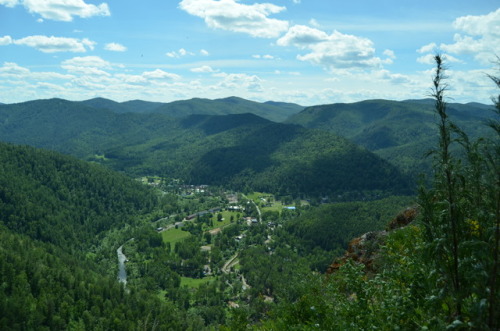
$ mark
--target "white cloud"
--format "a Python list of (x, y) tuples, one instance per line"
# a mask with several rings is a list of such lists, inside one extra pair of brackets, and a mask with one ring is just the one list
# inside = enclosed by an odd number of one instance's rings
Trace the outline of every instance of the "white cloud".
[(218, 89), (233, 90), (237, 90), (242, 88), (249, 92), (259, 92), (263, 91), (262, 81), (259, 77), (255, 75), (239, 74), (231, 73), (233, 74), (222, 73), (214, 74), (215, 77), (219, 77), (224, 79), (212, 88)]
[[(188, 55), (192, 56), (196, 54), (193, 53), (188, 51), (183, 48), (182, 48), (177, 51), (173, 51), (169, 52), (166, 53), (166, 56), (173, 58), (178, 58), (183, 57)], [(203, 53), (202, 54), (203, 56)]]
[(387, 57), (391, 59), (395, 59), (396, 57), (394, 51), (387, 49), (385, 50), (384, 50), (383, 54), (387, 56)]
[(197, 73), (212, 73), (217, 71), (207, 65), (205, 65), (200, 67), (190, 69), (190, 71)]
[(468, 34), (478, 36), (492, 35), (500, 38), (500, 8), (493, 12), (486, 15), (476, 16), (466, 16), (458, 18), (454, 21), (453, 25), (455, 29), (463, 31)]
[(23, 45), (27, 46), (32, 47), (38, 50), (46, 53), (63, 52), (86, 52), (88, 49), (93, 50), (96, 43), (90, 40), (85, 38), (81, 39), (70, 38), (38, 35), (35, 35), (12, 41), (15, 45)]
[(310, 19), (309, 24), (314, 27), (317, 28), (321, 27), (320, 26), (319, 22), (315, 19)]
[(42, 18), (59, 21), (72, 21), (74, 16), (78, 16), (82, 18), (88, 18), (94, 16), (110, 16), (109, 6), (105, 3), (102, 3), (98, 5), (90, 4), (85, 3), (83, 0), (22, 0), (18, 1), (14, 0), (0, 0), (0, 4), (10, 7), (21, 4), (31, 13), (39, 14)]
[(209, 52), (204, 49), (201, 49), (200, 52), (200, 54), (204, 56), (208, 56), (210, 55)]
[(432, 52), (432, 53), (436, 51), (437, 47), (436, 43), (430, 43), (430, 44), (422, 46), (421, 48), (416, 51), (419, 53), (428, 53)]
[(73, 74), (76, 74), (88, 76), (111, 77), (111, 74), (104, 70), (111, 69), (113, 65), (109, 62), (104, 60), (97, 56), (88, 56), (84, 57), (75, 57), (71, 59), (66, 60), (61, 63), (61, 68), (62, 68)]
[(192, 15), (203, 18), (208, 26), (212, 28), (245, 33), (255, 37), (268, 38), (273, 38), (277, 37), (288, 28), (288, 22), (281, 20), (268, 18), (269, 15), (280, 13), (287, 8), (268, 3), (256, 3), (249, 5), (238, 3), (237, 0), (183, 0), (179, 3), (179, 7)]
[(343, 34), (337, 31), (329, 35), (323, 31), (305, 26), (300, 25), (296, 25), (289, 30), (284, 36), (277, 41), (277, 44), (281, 46), (294, 46), (301, 49), (305, 49), (311, 51), (307, 54), (303, 55), (298, 55), (297, 58), (302, 61), (308, 61), (315, 64), (320, 65), (329, 70), (357, 68), (375, 68), (380, 67), (384, 64), (392, 63), (391, 59), (382, 59), (374, 56), (375, 52), (372, 41), (368, 39), (351, 35)]
[[(435, 65), (435, 54), (427, 54), (417, 58), (417, 62), (424, 64), (433, 65)], [(441, 54), (444, 61), (448, 62), (457, 63), (462, 63), (464, 62), (448, 54)]]
[(180, 76), (176, 74), (166, 72), (160, 69), (157, 69), (153, 71), (148, 71), (143, 73), (143, 77), (147, 79), (156, 79), (175, 80), (180, 79)]
[(255, 54), (257, 55), (252, 55), (253, 58), (258, 59), (265, 59), (270, 60), (274, 59), (274, 56), (267, 54), (263, 55)]
[(3, 5), (7, 7), (13, 7), (17, 5), (18, 4), (18, 0), (0, 0), (0, 5)]
[(0, 72), (1, 74), (18, 75), (23, 75), (27, 74), (31, 71), (30, 70), (26, 68), (20, 66), (15, 63), (11, 62), (5, 62), (1, 68), (0, 66)]
[(11, 37), (9, 36), (3, 36), (5, 37), (0, 37), (0, 46), (8, 45), (12, 43), (13, 41)]
[(124, 52), (128, 49), (126, 47), (120, 44), (116, 43), (109, 43), (105, 45), (104, 49), (110, 51), (120, 52)]
[(98, 56), (86, 56), (84, 57), (75, 57), (71, 59), (66, 60), (62, 62), (62, 67), (67, 66), (93, 67), (110, 69), (113, 65), (109, 62), (103, 59)]
[(116, 74), (115, 76), (121, 83), (132, 84), (143, 85), (147, 83), (147, 79), (141, 75), (120, 74), (119, 74)]
[(435, 55), (433, 54), (427, 54), (417, 58), (417, 62), (420, 63), (424, 64), (433, 65), (435, 64)]
[(291, 28), (288, 31), (284, 36), (277, 40), (277, 44), (281, 46), (288, 46), (292, 45), (302, 49), (307, 48), (314, 44), (326, 41), (329, 37), (327, 33), (324, 32), (317, 29), (302, 25), (296, 25)]
[(376, 74), (376, 78), (378, 78), (389, 81), (392, 84), (396, 85), (400, 85), (410, 83), (412, 82), (410, 78), (406, 75), (401, 74), (397, 73), (392, 73), (387, 70), (379, 70), (379, 71), (374, 74)]
[[(450, 44), (442, 44), (438, 47), (434, 42), (422, 47), (417, 51), (420, 53), (434, 52), (437, 50), (457, 55), (472, 55), (476, 61), (486, 65), (490, 64), (494, 60), (496, 55), (500, 54), (500, 8), (495, 11), (485, 15), (475, 16), (465, 16), (457, 18), (453, 23), (453, 27), (460, 32), (453, 35), (454, 42)], [(424, 63), (428, 60), (428, 56), (423, 56), (417, 60)], [(449, 56), (448, 60), (457, 62), (461, 61), (459, 59)]]

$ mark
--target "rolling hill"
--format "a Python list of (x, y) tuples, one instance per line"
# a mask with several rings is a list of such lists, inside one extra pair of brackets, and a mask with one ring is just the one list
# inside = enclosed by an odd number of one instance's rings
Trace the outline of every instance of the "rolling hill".
[(0, 106), (0, 140), (51, 149), (106, 164), (112, 168), (133, 175), (156, 174), (183, 179), (188, 182), (232, 186), (239, 189), (249, 188), (297, 195), (301, 194), (310, 195), (335, 194), (343, 196), (365, 192), (385, 191), (395, 193), (408, 190), (408, 180), (397, 171), (392, 165), (371, 153), (334, 134), (321, 130), (309, 130), (296, 125), (275, 123), (252, 114), (212, 115), (193, 115), (176, 119), (166, 115), (154, 113), (150, 114), (119, 113), (59, 99), (52, 99)]
[(296, 104), (269, 101), (264, 103), (255, 102), (236, 97), (230, 97), (226, 98), (213, 100), (197, 98), (166, 103), (151, 102), (136, 100), (119, 103), (114, 101), (102, 98), (98, 98), (82, 101), (82, 104), (98, 109), (103, 109), (110, 110), (117, 113), (156, 113), (168, 115), (177, 118), (195, 114), (202, 115), (221, 115), (251, 113), (275, 122), (281, 122), (285, 120), (290, 116), (299, 112), (305, 108)]
[(142, 216), (156, 207), (158, 195), (149, 188), (136, 181), (98, 165), (88, 163), (51, 151), (0, 143), (0, 284), (0, 329), (5, 330), (97, 329), (134, 330), (147, 324), (145, 316), (155, 314), (155, 325), (162, 325), (166, 329), (185, 329), (183, 315), (153, 292), (139, 291), (125, 291), (123, 285), (116, 280), (116, 248), (125, 240), (118, 233), (125, 227), (137, 227)]
[[(396, 165), (406, 172), (414, 174), (421, 172), (427, 172), (430, 168), (430, 160), (423, 157), (437, 141), (436, 118), (434, 112), (434, 102), (431, 98), (422, 100), (393, 101), (385, 100), (370, 100), (348, 104), (343, 103), (308, 107), (301, 112), (290, 117), (286, 122), (301, 125), (307, 128), (314, 128), (332, 132), (347, 138), (373, 152)], [(453, 121), (466, 132), (473, 137), (480, 136), (484, 131), (484, 121), (492, 116), (491, 107), (482, 104), (474, 103), (465, 104), (449, 103), (448, 112)]]

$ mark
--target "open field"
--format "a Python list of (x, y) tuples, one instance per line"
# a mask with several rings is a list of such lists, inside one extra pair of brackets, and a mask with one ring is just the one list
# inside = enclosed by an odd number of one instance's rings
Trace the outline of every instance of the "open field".
[(174, 228), (169, 230), (161, 232), (162, 238), (164, 242), (169, 242), (172, 244), (174, 244), (185, 239), (191, 235), (190, 233), (186, 231), (182, 231), (181, 229), (176, 229)]
[(186, 286), (190, 288), (197, 288), (201, 285), (212, 281), (216, 278), (212, 276), (208, 276), (210, 277), (206, 277), (199, 279), (192, 278), (186, 277), (181, 277), (181, 286)]

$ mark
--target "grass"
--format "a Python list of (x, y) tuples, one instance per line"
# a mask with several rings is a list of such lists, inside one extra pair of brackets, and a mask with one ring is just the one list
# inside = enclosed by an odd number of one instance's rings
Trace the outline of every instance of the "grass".
[(215, 278), (214, 276), (208, 276), (210, 277), (206, 277), (199, 279), (192, 278), (186, 277), (181, 277), (181, 286), (186, 286), (190, 288), (197, 288), (201, 285), (212, 281), (216, 279)]
[(210, 230), (213, 229), (226, 226), (232, 223), (231, 222), (230, 220), (232, 215), (234, 218), (234, 222), (238, 221), (237, 220), (237, 216), (238, 212), (230, 211), (221, 211), (223, 219), (221, 222), (217, 221), (217, 213), (214, 214), (212, 218), (213, 222), (213, 227), (210, 227)]
[(267, 211), (276, 211), (281, 212), (285, 206), (283, 205), (281, 201), (274, 201), (271, 206), (272, 207), (265, 207), (261, 208), (261, 210), (262, 212)]
[(174, 244), (181, 241), (185, 239), (191, 235), (188, 231), (182, 231), (180, 228), (178, 229), (173, 228), (173, 229), (168, 230), (161, 233), (163, 241), (166, 243), (167, 242), (171, 242), (169, 243)]

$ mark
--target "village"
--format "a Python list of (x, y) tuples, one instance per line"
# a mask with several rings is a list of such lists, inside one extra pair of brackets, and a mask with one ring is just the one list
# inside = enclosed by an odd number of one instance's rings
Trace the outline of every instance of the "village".
[[(144, 177), (139, 179), (144, 184), (154, 187), (168, 201), (175, 199), (178, 207), (176, 211), (152, 220), (151, 225), (161, 238), (168, 251), (176, 253), (180, 261), (178, 271), (181, 275), (181, 285), (194, 289), (224, 275), (227, 285), (232, 287), (235, 281), (242, 292), (250, 287), (245, 280), (244, 275), (240, 273), (239, 257), (242, 250), (256, 244), (267, 244), (269, 253), (272, 253), (273, 232), (287, 220), (300, 214), (301, 210), (309, 207), (308, 201), (292, 201), (288, 196), (281, 200), (271, 194), (254, 192), (245, 194), (206, 185), (186, 185), (175, 179), (166, 179), (158, 177)], [(135, 260), (126, 255), (127, 268), (134, 268)], [(197, 246), (197, 252), (192, 251), (187, 256), (184, 252), (186, 246)], [(128, 251), (135, 251), (133, 239), (125, 245)], [(120, 254), (121, 261), (126, 258)], [(136, 259), (141, 257), (136, 253)], [(193, 272), (193, 268), (199, 271)]]

